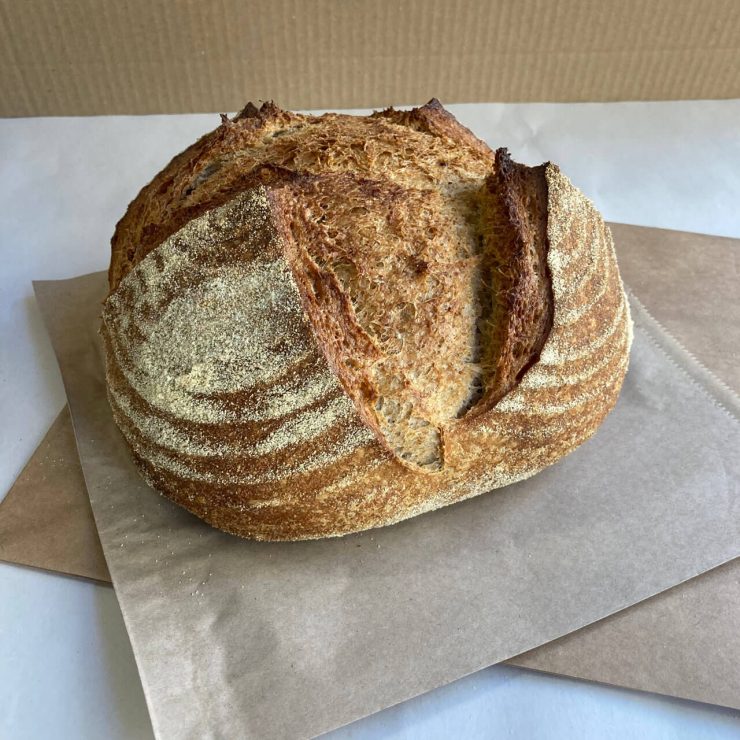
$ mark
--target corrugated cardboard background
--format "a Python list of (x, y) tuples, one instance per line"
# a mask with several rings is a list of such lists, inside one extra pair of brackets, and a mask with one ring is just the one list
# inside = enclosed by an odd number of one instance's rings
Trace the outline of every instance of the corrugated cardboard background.
[(362, 107), (421, 102), (435, 95), (445, 102), (486, 101), (563, 101), (740, 97), (740, 3), (733, 0), (623, 0), (619, 2), (524, 0), (252, 0), (120, 0), (114, 3), (95, 0), (0, 0), (0, 116), (111, 114), (233, 110), (249, 99), (274, 99), (285, 108)]

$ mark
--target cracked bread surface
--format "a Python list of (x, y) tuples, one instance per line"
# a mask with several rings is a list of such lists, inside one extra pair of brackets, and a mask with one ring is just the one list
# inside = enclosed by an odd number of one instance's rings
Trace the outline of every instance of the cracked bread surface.
[[(300, 116), (270, 105), (249, 106), (177, 157), (137, 197), (115, 231), (103, 325), (109, 390), (114, 414), (146, 479), (158, 490), (216, 526), (236, 534), (264, 539), (298, 539), (341, 534), (393, 522), (530, 475), (569, 451), (591, 434), (615, 401), (628, 359), (629, 318), (609, 236), (596, 210), (551, 164), (532, 169), (513, 163), (504, 149), (494, 153), (434, 101), (414, 111), (384, 111), (368, 116)], [(547, 349), (564, 344), (557, 330), (558, 304), (573, 292), (560, 276), (565, 243), (572, 265), (585, 250), (611, 277), (602, 299), (585, 310), (593, 334), (611, 319), (612, 335), (592, 352), (610, 351), (610, 387), (600, 389), (585, 417), (565, 408), (548, 438), (549, 417), (535, 430), (529, 414), (501, 412), (502, 402), (514, 400), (529, 376), (540, 377)], [(590, 242), (556, 230), (573, 211), (588, 229)], [(552, 385), (532, 386), (531, 412), (550, 417), (540, 391)], [(582, 381), (569, 389), (579, 397), (594, 377), (581, 371)], [(583, 329), (576, 321), (571, 340), (583, 343)], [(151, 295), (166, 296), (153, 309)], [(553, 233), (561, 237), (553, 252)]]

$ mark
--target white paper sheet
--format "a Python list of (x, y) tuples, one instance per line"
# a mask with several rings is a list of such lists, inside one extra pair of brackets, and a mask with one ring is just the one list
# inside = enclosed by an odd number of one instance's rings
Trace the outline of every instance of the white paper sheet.
[[(0, 491), (6, 490), (65, 401), (61, 383), (30, 289), (31, 278), (61, 278), (106, 267), (108, 241), (115, 222), (140, 186), (175, 153), (217, 122), (215, 116), (9, 120), (0, 120), (0, 248), (4, 261), (0, 281), (3, 320), (0, 324), (0, 405), (7, 421), (0, 432)], [(737, 135), (740, 101), (690, 101), (677, 103), (452, 106), (453, 113), (492, 143), (509, 145), (515, 156), (532, 163), (544, 157), (557, 162), (595, 201), (609, 219), (740, 237), (740, 139)], [(113, 674), (91, 656), (82, 675), (95, 677), (84, 692), (77, 691), (68, 660), (43, 646), (54, 643), (63, 628), (64, 641), (78, 641), (77, 656), (87, 655), (86, 636), (101, 633), (95, 614), (71, 591), (56, 621), (43, 621), (47, 603), (58, 603), (52, 577), (27, 575), (28, 589), (19, 588), (12, 566), (0, 567), (0, 600), (6, 605), (5, 618), (31, 624), (35, 628), (4, 632), (0, 644), (0, 681), (8, 688), (13, 711), (0, 719), (0, 735), (11, 727), (33, 736), (54, 734), (98, 737), (84, 718), (98, 716), (100, 706), (108, 706), (109, 737), (138, 735), (138, 718), (142, 710), (139, 687), (112, 678)], [(567, 704), (571, 712), (593, 723), (613, 715), (624, 718), (623, 704), (605, 689), (597, 691), (575, 684), (564, 684), (565, 688), (537, 694), (543, 712)], [(492, 711), (507, 719), (506, 729), (516, 732), (522, 720), (505, 710), (510, 698), (492, 690), (489, 702), (481, 701), (481, 687), (467, 694), (471, 713), (470, 736), (486, 737), (486, 719)], [(692, 707), (669, 710), (658, 702), (631, 700), (630, 706), (656, 734), (684, 729)], [(695, 731), (734, 732), (725, 718), (714, 723), (697, 710)], [(444, 717), (450, 706), (445, 693), (436, 701), (423, 701), (423, 715)], [(132, 661), (124, 639), (111, 659), (115, 665)], [(21, 660), (28, 669), (10, 679), (1, 667), (17, 665)], [(614, 725), (601, 724), (603, 736), (620, 737), (620, 720)], [(88, 586), (104, 611), (111, 594)], [(516, 680), (523, 697), (536, 689), (525, 677)], [(408, 728), (420, 719), (411, 709), (403, 715)], [(61, 677), (39, 685), (38, 675)], [(434, 737), (433, 724), (423, 724)]]

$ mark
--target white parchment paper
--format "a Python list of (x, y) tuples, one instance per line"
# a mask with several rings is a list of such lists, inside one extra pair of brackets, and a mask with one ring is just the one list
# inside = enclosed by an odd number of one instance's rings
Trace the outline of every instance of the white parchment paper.
[(286, 737), (315, 735), (557, 638), (740, 555), (740, 426), (736, 401), (689, 359), (635, 305), (636, 334), (631, 366), (619, 404), (593, 439), (560, 463), (526, 482), (391, 527), (337, 540), (277, 544), (251, 543), (219, 533), (152, 492), (140, 479), (108, 411), (94, 329), (106, 287), (103, 273), (70, 280), (36, 284), (37, 296), (62, 369), (84, 471), (100, 535), (138, 663), (155, 731), (160, 737)]

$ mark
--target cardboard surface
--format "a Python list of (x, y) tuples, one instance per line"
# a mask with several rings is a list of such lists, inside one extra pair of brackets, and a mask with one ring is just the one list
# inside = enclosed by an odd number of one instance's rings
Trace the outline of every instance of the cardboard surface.
[(155, 733), (168, 736), (214, 734), (268, 737), (317, 734), (559, 637), (740, 555), (740, 525), (734, 505), (740, 484), (740, 461), (728, 454), (740, 444), (736, 399), (692, 361), (635, 306), (636, 335), (631, 368), (618, 406), (595, 437), (564, 461), (523, 483), (394, 526), (338, 540), (270, 545), (239, 540), (211, 529), (152, 492), (143, 484), (111, 419), (106, 400), (95, 331), (106, 278), (100, 273), (66, 281), (36, 283), (37, 297), (62, 369), (93, 511), (142, 677)]
[(29, 0), (0, 3), (0, 116), (161, 113), (230, 110), (235, 101), (274, 99), (285, 108), (359, 107), (420, 103), (435, 95), (446, 102), (485, 101), (583, 101), (740, 97), (740, 7), (732, 0), (628, 0), (618, 3), (595, 3), (588, 0), (562, 0), (556, 3), (498, 0), (413, 0), (401, 3), (390, 0), (315, 0), (301, 4), (290, 0), (208, 1), (124, 0), (114, 3), (79, 0), (61, 3)]

